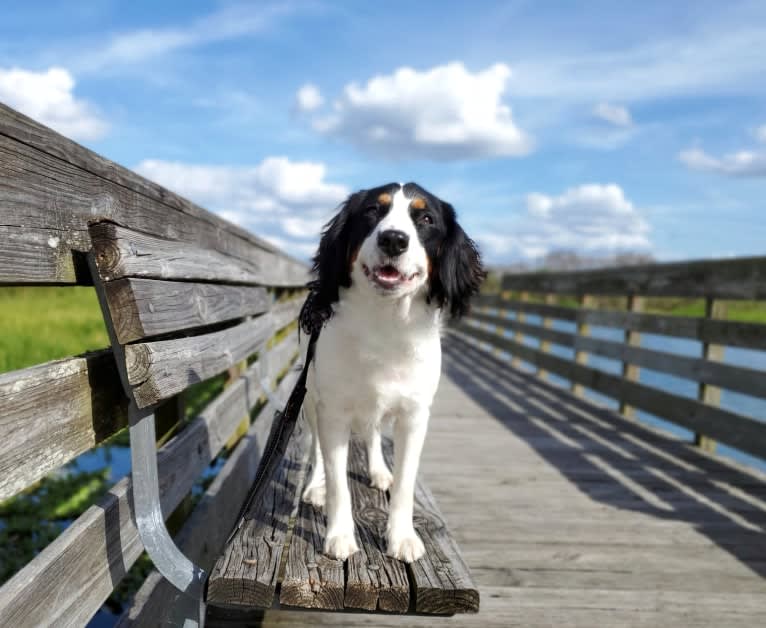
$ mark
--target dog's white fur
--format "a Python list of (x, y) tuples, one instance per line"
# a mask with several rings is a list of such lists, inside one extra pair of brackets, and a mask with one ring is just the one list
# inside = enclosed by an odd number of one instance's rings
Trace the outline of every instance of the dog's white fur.
[[(353, 263), (351, 288), (340, 290), (340, 297), (317, 342), (315, 357), (308, 374), (305, 410), (313, 435), (312, 455), (313, 471), (303, 495), (304, 500), (326, 509), (328, 523), (324, 552), (332, 557), (344, 559), (359, 549), (355, 540), (351, 501), (346, 474), (349, 440), (352, 431), (363, 436), (366, 443), (372, 485), (382, 490), (391, 489), (390, 515), (387, 528), (387, 553), (409, 563), (423, 556), (424, 547), (413, 526), (413, 505), (414, 487), (432, 403), (439, 381), (441, 366), (440, 328), (441, 310), (427, 303), (422, 293), (428, 285), (429, 261), (410, 216), (408, 200), (401, 189), (394, 195), (391, 209), (364, 241)], [(392, 263), (378, 247), (378, 234), (391, 228), (410, 235), (408, 250), (392, 262), (407, 280), (393, 290), (384, 290), (372, 279), (370, 271), (381, 264)], [(384, 461), (381, 450), (381, 428), (387, 421), (393, 424), (395, 457), (393, 478)]]

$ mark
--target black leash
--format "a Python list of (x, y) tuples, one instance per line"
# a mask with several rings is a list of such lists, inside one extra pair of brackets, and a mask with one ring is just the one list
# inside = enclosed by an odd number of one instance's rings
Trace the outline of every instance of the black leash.
[(251, 505), (263, 490), (264, 479), (272, 476), (277, 466), (282, 460), (285, 454), (286, 448), (298, 419), (306, 393), (306, 384), (309, 367), (314, 356), (316, 342), (319, 336), (319, 331), (315, 330), (311, 335), (307, 349), (306, 358), (300, 375), (283, 410), (276, 410), (269, 437), (264, 447), (263, 455), (253, 484), (249, 495), (240, 511), (237, 524), (229, 538), (228, 543), (243, 523), (245, 516)]

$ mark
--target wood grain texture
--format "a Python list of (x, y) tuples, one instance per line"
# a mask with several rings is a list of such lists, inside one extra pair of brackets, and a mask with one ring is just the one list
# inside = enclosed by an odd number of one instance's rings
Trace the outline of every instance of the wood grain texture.
[(23, 257), (0, 256), (0, 283), (58, 283), (87, 282), (87, 271), (78, 277), (78, 258), (90, 248), (87, 226), (90, 221), (106, 219), (137, 230), (208, 249), (242, 260), (271, 260), (275, 275), (282, 271), (282, 281), (290, 283), (290, 276), (305, 273), (305, 265), (277, 250), (265, 241), (126, 169), (82, 147), (5, 106), (0, 104), (0, 169), (4, 174), (0, 190), (0, 225), (0, 250), (21, 239), (38, 244), (22, 251)]
[[(441, 615), (452, 615), (458, 613), (475, 613), (479, 611), (480, 594), (455, 539), (449, 531), (445, 520), (431, 492), (419, 474), (415, 487), (413, 519), (415, 528), (425, 546), (425, 555), (419, 560), (412, 563), (407, 567), (412, 583), (412, 587), (415, 597), (415, 612), (419, 613)], [(393, 466), (393, 445), (387, 438), (384, 442), (384, 455), (390, 467)]]
[(287, 541), (290, 518), (295, 514), (303, 472), (306, 449), (303, 422), (299, 421), (294, 430), (284, 456), (273, 475), (269, 478), (260, 498), (251, 504), (209, 575), (207, 594), (207, 604), (219, 606), (241, 606), (259, 608), (271, 607), (275, 595), (283, 551)]
[(127, 400), (122, 390), (114, 361), (108, 350), (82, 356), (50, 362), (45, 364), (0, 375), (0, 501), (12, 496), (105, 439), (127, 424)]
[(692, 261), (569, 272), (542, 272), (504, 275), (501, 282), (502, 290), (577, 295), (587, 294), (600, 295), (618, 295), (661, 296), (728, 299), (745, 299), (754, 300), (766, 298), (766, 256), (725, 260), (712, 260)]
[(203, 281), (252, 285), (303, 286), (308, 278), (305, 268), (293, 268), (294, 264), (284, 259), (275, 258), (274, 254), (255, 250), (244, 260), (212, 248), (204, 248), (182, 241), (122, 227), (112, 222), (98, 222), (90, 225), (89, 230), (100, 276), (106, 281), (129, 277), (192, 281)]
[(370, 486), (365, 447), (361, 441), (352, 439), (349, 456), (349, 484), (352, 500), (356, 531), (360, 541), (360, 551), (348, 558), (346, 567), (345, 608), (404, 613), (408, 611), (410, 600), (409, 582), (405, 564), (385, 554), (385, 536), (389, 507), (386, 493)]
[[(196, 564), (207, 570), (211, 570), (224, 548), (227, 538), (237, 522), (237, 516), (254, 480), (275, 413), (278, 409), (269, 402), (260, 412), (246, 434), (239, 443), (174, 540), (184, 553)], [(120, 628), (133, 627), (154, 627), (172, 624), (172, 599), (179, 593), (158, 572), (152, 571), (144, 582), (129, 607), (125, 610), (117, 624)], [(292, 371), (280, 383), (277, 393), (278, 398), (286, 398), (298, 375)]]
[[(0, 588), (0, 626), (81, 625), (86, 623), (124, 576), (143, 550), (134, 521), (130, 478), (126, 477), (117, 483), (98, 504), (88, 509), (53, 542)], [(163, 513), (169, 515), (189, 491), (195, 478), (205, 469), (224, 444), (243, 416), (262, 395), (259, 370), (253, 365), (247, 374), (220, 395), (177, 436), (168, 442), (158, 453), (160, 492)], [(270, 360), (268, 373), (272, 377), (286, 365)]]
[(147, 407), (180, 392), (193, 384), (203, 381), (224, 371), (231, 366), (262, 349), (273, 330), (270, 316), (264, 315), (256, 319), (246, 321), (225, 330), (187, 338), (129, 345), (125, 347), (126, 370), (138, 407)]
[(344, 608), (345, 587), (344, 574), (344, 561), (328, 558), (323, 551), (323, 545), (326, 534), (326, 518), (324, 513), (316, 509), (311, 505), (300, 501), (288, 550), (279, 600), (281, 605), (293, 606), (311, 609), (340, 610)]
[[(582, 309), (538, 303), (523, 303), (512, 300), (500, 300), (496, 297), (483, 296), (476, 306), (520, 311), (545, 317), (575, 322), (581, 321), (593, 325), (616, 328), (632, 331), (686, 338), (700, 341), (752, 349), (766, 349), (766, 325), (762, 324), (710, 319), (704, 318), (592, 309)], [(473, 315), (478, 315), (481, 310), (474, 310)]]
[(261, 313), (267, 310), (271, 299), (266, 289), (261, 287), (239, 286), (130, 278), (104, 283), (105, 291), (112, 319), (119, 342), (125, 344), (153, 336), (193, 329)]
[(542, 366), (551, 372), (615, 399), (623, 398), (627, 403), (664, 419), (715, 438), (725, 443), (757, 456), (766, 457), (766, 424), (755, 419), (704, 404), (698, 401), (676, 395), (635, 382), (626, 381), (620, 377), (561, 358), (518, 343), (464, 323), (459, 328), (460, 332), (512, 353), (518, 353), (525, 360), (537, 366)]

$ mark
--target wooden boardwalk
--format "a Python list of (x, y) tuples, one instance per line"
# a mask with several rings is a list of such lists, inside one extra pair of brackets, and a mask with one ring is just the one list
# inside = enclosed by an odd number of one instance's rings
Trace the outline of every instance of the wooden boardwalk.
[(762, 624), (766, 611), (766, 478), (623, 418), (497, 360), (453, 336), (445, 344), (444, 378), (437, 398), (421, 467), (481, 589), (481, 613), (447, 618), (278, 611), (265, 612), (262, 626), (547, 626), (607, 627), (611, 626), (750, 627)]

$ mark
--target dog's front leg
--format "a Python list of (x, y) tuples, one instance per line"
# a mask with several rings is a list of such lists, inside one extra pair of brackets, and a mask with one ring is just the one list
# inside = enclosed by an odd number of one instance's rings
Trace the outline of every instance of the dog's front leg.
[(387, 552), (390, 556), (409, 563), (421, 558), (424, 553), (424, 545), (414, 529), (413, 522), (413, 510), (414, 490), (421, 453), (426, 433), (429, 416), (429, 408), (421, 408), (409, 416), (403, 416), (397, 419), (394, 429), (394, 479), (391, 495), (391, 502), (387, 533)]
[(347, 465), (350, 430), (349, 413), (339, 408), (326, 410), (319, 415), (318, 429), (325, 470), (327, 530), (324, 546), (324, 551), (328, 556), (344, 560), (359, 549), (355, 539), (351, 500), (347, 476)]

